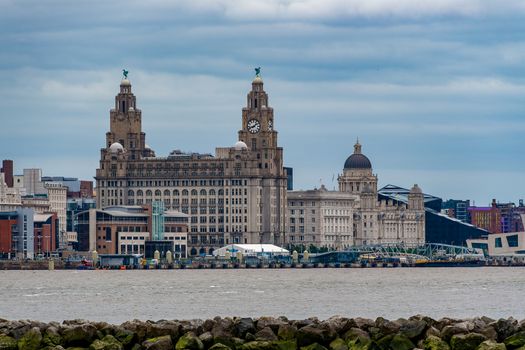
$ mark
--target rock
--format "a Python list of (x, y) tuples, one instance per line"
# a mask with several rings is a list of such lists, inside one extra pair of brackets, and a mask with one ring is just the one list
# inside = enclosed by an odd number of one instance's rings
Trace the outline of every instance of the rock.
[(16, 350), (18, 349), (17, 340), (14, 338), (7, 335), (3, 334), (0, 333), (0, 350)]
[(467, 334), (457, 334), (452, 337), (450, 343), (452, 350), (475, 350), (483, 341), (487, 340), (486, 337), (478, 333), (471, 333)]
[[(194, 320), (184, 321), (180, 321), (181, 328), (180, 329), (180, 334), (184, 334), (188, 332), (193, 332), (197, 335), (199, 335), (206, 331), (203, 330), (203, 321), (199, 319), (192, 319)], [(164, 321), (167, 322), (171, 322), (169, 321)]]
[(381, 338), (375, 342), (379, 348), (383, 350), (387, 350), (390, 349), (390, 344), (394, 336), (392, 333)]
[(361, 343), (361, 344), (370, 342), (371, 339), (368, 333), (358, 328), (352, 328), (344, 334), (343, 338), (348, 344), (348, 342)]
[(441, 334), (439, 330), (436, 328), (432, 326), (428, 328), (425, 333), (425, 337), (423, 338), (426, 338), (431, 335), (438, 337), (440, 337)]
[(18, 341), (18, 349), (21, 350), (37, 350), (41, 348), (42, 336), (42, 335), (39, 328), (35, 327), (33, 328), (32, 328), (21, 337)]
[(339, 338), (334, 339), (329, 345), (329, 349), (332, 350), (348, 350), (348, 347), (346, 343), (343, 339)]
[(172, 350), (173, 348), (173, 344), (170, 335), (166, 335), (156, 338), (149, 339), (143, 342), (142, 345), (145, 350)]
[(63, 340), (57, 328), (53, 326), (49, 326), (45, 331), (43, 337), (43, 344), (47, 346), (52, 346), (61, 345), (63, 344)]
[(273, 347), (274, 350), (296, 350), (297, 348), (297, 342), (294, 340), (277, 340), (279, 341), (275, 341), (272, 343)]
[(489, 325), (493, 327), (496, 331), (498, 335), (498, 341), (501, 342), (505, 339), (518, 332), (519, 326), (517, 320), (513, 319), (514, 318), (511, 318), (507, 319), (500, 319), (497, 321), (490, 323)]
[(232, 350), (231, 348), (223, 344), (219, 343), (217, 343), (210, 347), (209, 346), (209, 350)]
[(145, 322), (138, 320), (134, 320), (125, 322), (120, 325), (120, 327), (126, 330), (130, 331), (134, 333), (136, 337), (136, 341), (140, 343), (144, 341), (146, 339), (147, 329), (148, 331), (148, 326)]
[(239, 318), (234, 321), (234, 332), (238, 337), (243, 338), (247, 335), (245, 334), (249, 332), (253, 334), (256, 332), (255, 324), (252, 318)]
[(438, 337), (434, 336), (430, 336), (423, 341), (424, 350), (450, 350), (449, 346), (445, 341)]
[(133, 332), (120, 327), (118, 327), (115, 331), (114, 336), (125, 348), (137, 341), (136, 337), (136, 334)]
[(495, 329), (491, 326), (485, 326), (484, 328), (477, 330), (476, 329), (476, 333), (479, 333), (484, 335), (488, 340), (492, 340), (495, 342), (497, 342), (498, 338), (498, 334)]
[(314, 343), (308, 346), (302, 347), (299, 349), (304, 350), (328, 350), (327, 348), (317, 343)]
[(357, 327), (356, 322), (352, 319), (347, 318), (338, 316), (333, 316), (325, 321), (326, 324), (337, 333), (340, 335), (342, 335), (352, 328)]
[(384, 317), (378, 317), (375, 322), (375, 327), (379, 329), (379, 333), (383, 335), (384, 336), (385, 335), (397, 333), (400, 329), (400, 324), (396, 322), (393, 322), (383, 318)]
[[(203, 333), (199, 336), (199, 338), (202, 342), (205, 348), (208, 348), (212, 346), (213, 344), (213, 336), (210, 331)], [(219, 344), (223, 345), (224, 344), (218, 343)]]
[(371, 327), (375, 326), (375, 322), (374, 321), (370, 319), (362, 318), (359, 317), (352, 320), (356, 323), (356, 328), (359, 328), (366, 331)]
[(89, 346), (93, 341), (97, 335), (97, 331), (96, 327), (88, 323), (84, 324), (76, 325), (67, 328), (63, 330), (62, 336), (65, 344), (69, 346)]
[(328, 329), (317, 326), (312, 324), (304, 327), (298, 330), (296, 334), (297, 342), (299, 347), (304, 347), (314, 343), (324, 344), (328, 344), (335, 338), (335, 334)]
[(278, 340), (278, 338), (274, 333), (270, 327), (266, 327), (262, 329), (255, 334), (256, 340), (260, 340), (273, 341)]
[(188, 349), (189, 350), (203, 350), (204, 348), (203, 342), (201, 341), (197, 335), (193, 332), (189, 332), (180, 337), (176, 344), (175, 349), (178, 350)]
[(165, 335), (169, 335), (172, 337), (172, 341), (175, 342), (182, 334), (182, 324), (176, 321), (171, 321), (163, 320), (156, 323), (146, 322), (146, 338), (150, 339), (153, 338), (160, 337)]
[(503, 342), (506, 346), (507, 347), (512, 349), (520, 347), (525, 345), (525, 331), (521, 331), (514, 334), (506, 338)]
[(278, 338), (284, 340), (290, 340), (295, 339), (297, 331), (297, 327), (287, 324), (286, 324), (279, 326), (279, 328), (277, 334)]
[(242, 350), (274, 350), (274, 346), (272, 342), (266, 341), (252, 341), (244, 344), (239, 348)]
[(462, 324), (457, 324), (453, 325), (449, 325), (442, 328), (441, 333), (441, 339), (446, 340), (444, 341), (449, 342), (453, 335), (460, 334), (465, 334), (469, 332), (467, 328)]
[(400, 328), (400, 333), (410, 339), (416, 339), (420, 337), (424, 332), (427, 327), (427, 323), (425, 321), (421, 320), (408, 320), (408, 321), (402, 324)]
[(256, 321), (256, 326), (257, 330), (262, 330), (263, 328), (270, 327), (274, 333), (278, 333), (279, 326), (284, 325), (289, 323), (283, 321), (282, 319), (271, 317), (261, 317)]
[(292, 322), (292, 325), (299, 329), (308, 325), (314, 324), (314, 321), (311, 319), (306, 319), (304, 320), (297, 320)]
[(246, 342), (248, 342), (255, 341), (256, 339), (255, 335), (251, 333), (248, 332), (245, 337)]
[(228, 318), (221, 319), (216, 317), (215, 323), (211, 331), (214, 338), (214, 343), (221, 343), (230, 347), (234, 347), (232, 339), (234, 336), (234, 324), (232, 320)]
[(506, 347), (504, 343), (496, 343), (495, 341), (491, 340), (487, 340), (483, 342), (478, 346), (477, 350), (506, 350)]
[(390, 349), (393, 350), (410, 350), (414, 348), (415, 348), (415, 346), (412, 342), (407, 336), (400, 334), (395, 334), (390, 343)]
[(122, 344), (114, 337), (111, 335), (106, 335), (105, 337), (99, 340), (99, 339), (96, 340), (90, 345), (89, 350), (123, 350), (124, 348)]

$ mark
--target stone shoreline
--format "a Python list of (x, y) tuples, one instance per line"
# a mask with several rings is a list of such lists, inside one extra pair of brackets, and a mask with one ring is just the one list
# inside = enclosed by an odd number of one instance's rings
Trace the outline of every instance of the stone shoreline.
[(182, 321), (174, 320), (146, 321), (132, 320), (119, 325), (81, 320), (45, 323), (27, 320), (11, 321), (0, 319), (0, 350), (34, 350), (38, 349), (59, 350), (67, 349), (76, 350), (135, 350), (144, 349), (157, 350), (182, 349), (203, 350), (207, 349), (220, 350), (253, 350), (257, 349), (278, 350), (353, 350), (403, 350), (414, 349), (437, 350), (493, 350), (516, 349), (525, 350), (525, 321), (518, 321), (512, 318), (495, 320), (487, 317), (478, 317), (464, 320), (448, 318), (436, 319), (418, 315), (409, 318), (390, 321), (380, 317), (374, 320), (361, 318), (347, 318), (336, 316), (326, 320), (311, 318), (303, 320), (289, 320), (285, 317), (235, 318), (220, 318)]

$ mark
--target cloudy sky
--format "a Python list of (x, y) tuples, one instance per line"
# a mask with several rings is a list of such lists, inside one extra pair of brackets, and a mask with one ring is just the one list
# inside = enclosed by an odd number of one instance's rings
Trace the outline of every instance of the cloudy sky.
[(285, 164), (294, 168), (296, 190), (318, 187), (321, 182), (331, 189), (358, 136), (383, 186), (390, 183), (408, 187), (417, 182), (425, 192), (445, 198), (472, 199), (478, 205), (486, 205), (493, 197), (502, 202), (525, 198), (525, 2), (521, 0), (288, 0), (114, 1), (0, 0), (0, 158), (14, 159), (16, 172), (29, 167), (42, 168), (45, 175), (93, 178), (109, 125), (109, 109), (113, 106), (123, 68), (128, 68), (139, 108), (143, 110), (143, 128), (147, 135), (147, 143), (162, 157), (174, 149), (212, 153), (216, 147), (234, 144), (255, 66), (259, 66), (275, 113), (275, 127), (279, 132), (279, 142), (285, 149)]

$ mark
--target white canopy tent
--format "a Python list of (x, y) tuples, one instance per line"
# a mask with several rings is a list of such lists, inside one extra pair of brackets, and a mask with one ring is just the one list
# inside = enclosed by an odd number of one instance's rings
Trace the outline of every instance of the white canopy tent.
[(213, 254), (215, 256), (224, 257), (226, 254), (226, 252), (230, 252), (231, 256), (235, 256), (239, 252), (244, 256), (272, 255), (290, 255), (289, 251), (283, 248), (270, 244), (230, 244), (214, 251)]

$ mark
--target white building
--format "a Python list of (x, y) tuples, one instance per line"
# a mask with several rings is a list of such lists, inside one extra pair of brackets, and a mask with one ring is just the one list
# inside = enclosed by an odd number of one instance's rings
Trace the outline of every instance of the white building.
[(232, 244), (225, 246), (218, 249), (213, 252), (213, 256), (224, 257), (228, 251), (234, 258), (239, 251), (243, 257), (248, 256), (272, 255), (279, 256), (286, 256), (291, 255), (289, 251), (281, 247), (276, 246), (271, 244)]

